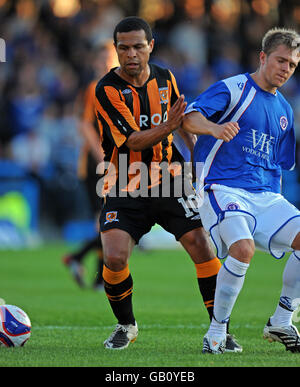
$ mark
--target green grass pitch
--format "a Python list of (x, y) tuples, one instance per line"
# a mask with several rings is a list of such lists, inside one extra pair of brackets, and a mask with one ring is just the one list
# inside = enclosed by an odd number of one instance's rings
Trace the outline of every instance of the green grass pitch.
[[(253, 259), (246, 277), (244, 287), (238, 299), (231, 318), (231, 331), (238, 339), (244, 350), (239, 354), (227, 354), (215, 356), (201, 354), (203, 337), (208, 327), (208, 316), (199, 293), (193, 264), (184, 250), (146, 251), (135, 250), (130, 260), (130, 267), (134, 282), (134, 301), (135, 315), (139, 325), (139, 335), (136, 341), (123, 351), (113, 351), (105, 350), (102, 343), (112, 331), (115, 321), (104, 293), (95, 291), (89, 288), (82, 290), (73, 282), (68, 271), (61, 263), (61, 257), (70, 250), (70, 246), (62, 245), (47, 245), (34, 250), (14, 251), (0, 251), (0, 297), (8, 304), (16, 305), (27, 311), (32, 323), (32, 333), (30, 339), (23, 348), (0, 348), (0, 367), (233, 367), (269, 367), (300, 366), (300, 354), (287, 353), (280, 343), (270, 343), (262, 339), (262, 330), (268, 318), (274, 311), (280, 294), (282, 272), (287, 258), (278, 261), (267, 254), (257, 253)], [(87, 282), (91, 283), (94, 275), (95, 258), (91, 253), (86, 261), (86, 274)]]

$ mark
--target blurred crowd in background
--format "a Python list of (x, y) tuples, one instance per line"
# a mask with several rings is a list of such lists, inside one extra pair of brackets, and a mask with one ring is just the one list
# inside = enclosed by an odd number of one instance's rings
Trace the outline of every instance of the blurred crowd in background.
[[(189, 102), (214, 81), (242, 72), (252, 72), (257, 68), (261, 39), (265, 32), (273, 26), (286, 26), (300, 30), (300, 0), (0, 0), (0, 37), (5, 43), (5, 63), (0, 61), (0, 199), (4, 194), (1, 184), (13, 175), (18, 179), (22, 174), (35, 181), (39, 189), (38, 221), (40, 230), (61, 229), (67, 221), (78, 219), (89, 219), (91, 215), (85, 191), (77, 177), (77, 162), (82, 141), (78, 129), (83, 106), (83, 92), (88, 84), (93, 79), (92, 54), (96, 48), (112, 36), (114, 27), (124, 16), (137, 15), (146, 19), (154, 29), (155, 47), (151, 61), (171, 69), (177, 79), (179, 88)], [(300, 143), (300, 70), (281, 90), (294, 108), (296, 136)], [(299, 170), (299, 165), (283, 184), (288, 199), (300, 206)], [(7, 205), (0, 205), (0, 215), (7, 210)]]

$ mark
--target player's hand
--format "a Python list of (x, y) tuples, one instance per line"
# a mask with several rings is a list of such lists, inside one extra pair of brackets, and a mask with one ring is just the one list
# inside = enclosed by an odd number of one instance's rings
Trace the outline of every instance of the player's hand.
[(240, 129), (238, 123), (236, 122), (228, 122), (220, 125), (216, 125), (213, 135), (215, 138), (225, 140), (223, 141), (228, 142), (230, 141), (238, 134)]
[(188, 103), (184, 101), (184, 95), (181, 95), (174, 104), (169, 111), (168, 115), (168, 119), (167, 123), (170, 130), (173, 131), (177, 129), (181, 126), (184, 115), (184, 112)]

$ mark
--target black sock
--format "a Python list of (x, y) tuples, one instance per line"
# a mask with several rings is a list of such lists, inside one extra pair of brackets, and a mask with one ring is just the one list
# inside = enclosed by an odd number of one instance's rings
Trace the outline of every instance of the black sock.
[(201, 294), (208, 313), (210, 321), (211, 321), (213, 314), (214, 300), (216, 284), (216, 279), (217, 275), (213, 275), (213, 276), (205, 278), (198, 278), (198, 282), (199, 288)]
[(133, 282), (132, 277), (130, 273), (125, 279), (118, 283), (114, 283), (117, 281), (112, 280), (115, 273), (111, 271), (104, 265), (103, 275), (104, 279), (104, 287), (111, 307), (114, 314), (117, 319), (119, 324), (125, 325), (130, 324), (135, 324), (135, 318), (133, 314), (132, 297)]

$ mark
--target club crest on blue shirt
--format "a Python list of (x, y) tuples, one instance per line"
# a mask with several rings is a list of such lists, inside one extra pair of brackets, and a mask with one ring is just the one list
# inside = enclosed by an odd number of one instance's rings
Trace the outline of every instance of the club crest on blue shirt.
[(237, 85), (240, 90), (243, 90), (244, 86), (244, 82), (238, 82)]
[(230, 204), (229, 202), (226, 206), (225, 210), (234, 211), (234, 210), (238, 210), (240, 207), (238, 203), (232, 202)]
[(282, 130), (286, 130), (286, 129), (288, 125), (288, 121), (286, 117), (285, 116), (281, 116), (280, 119), (280, 125), (282, 129)]

